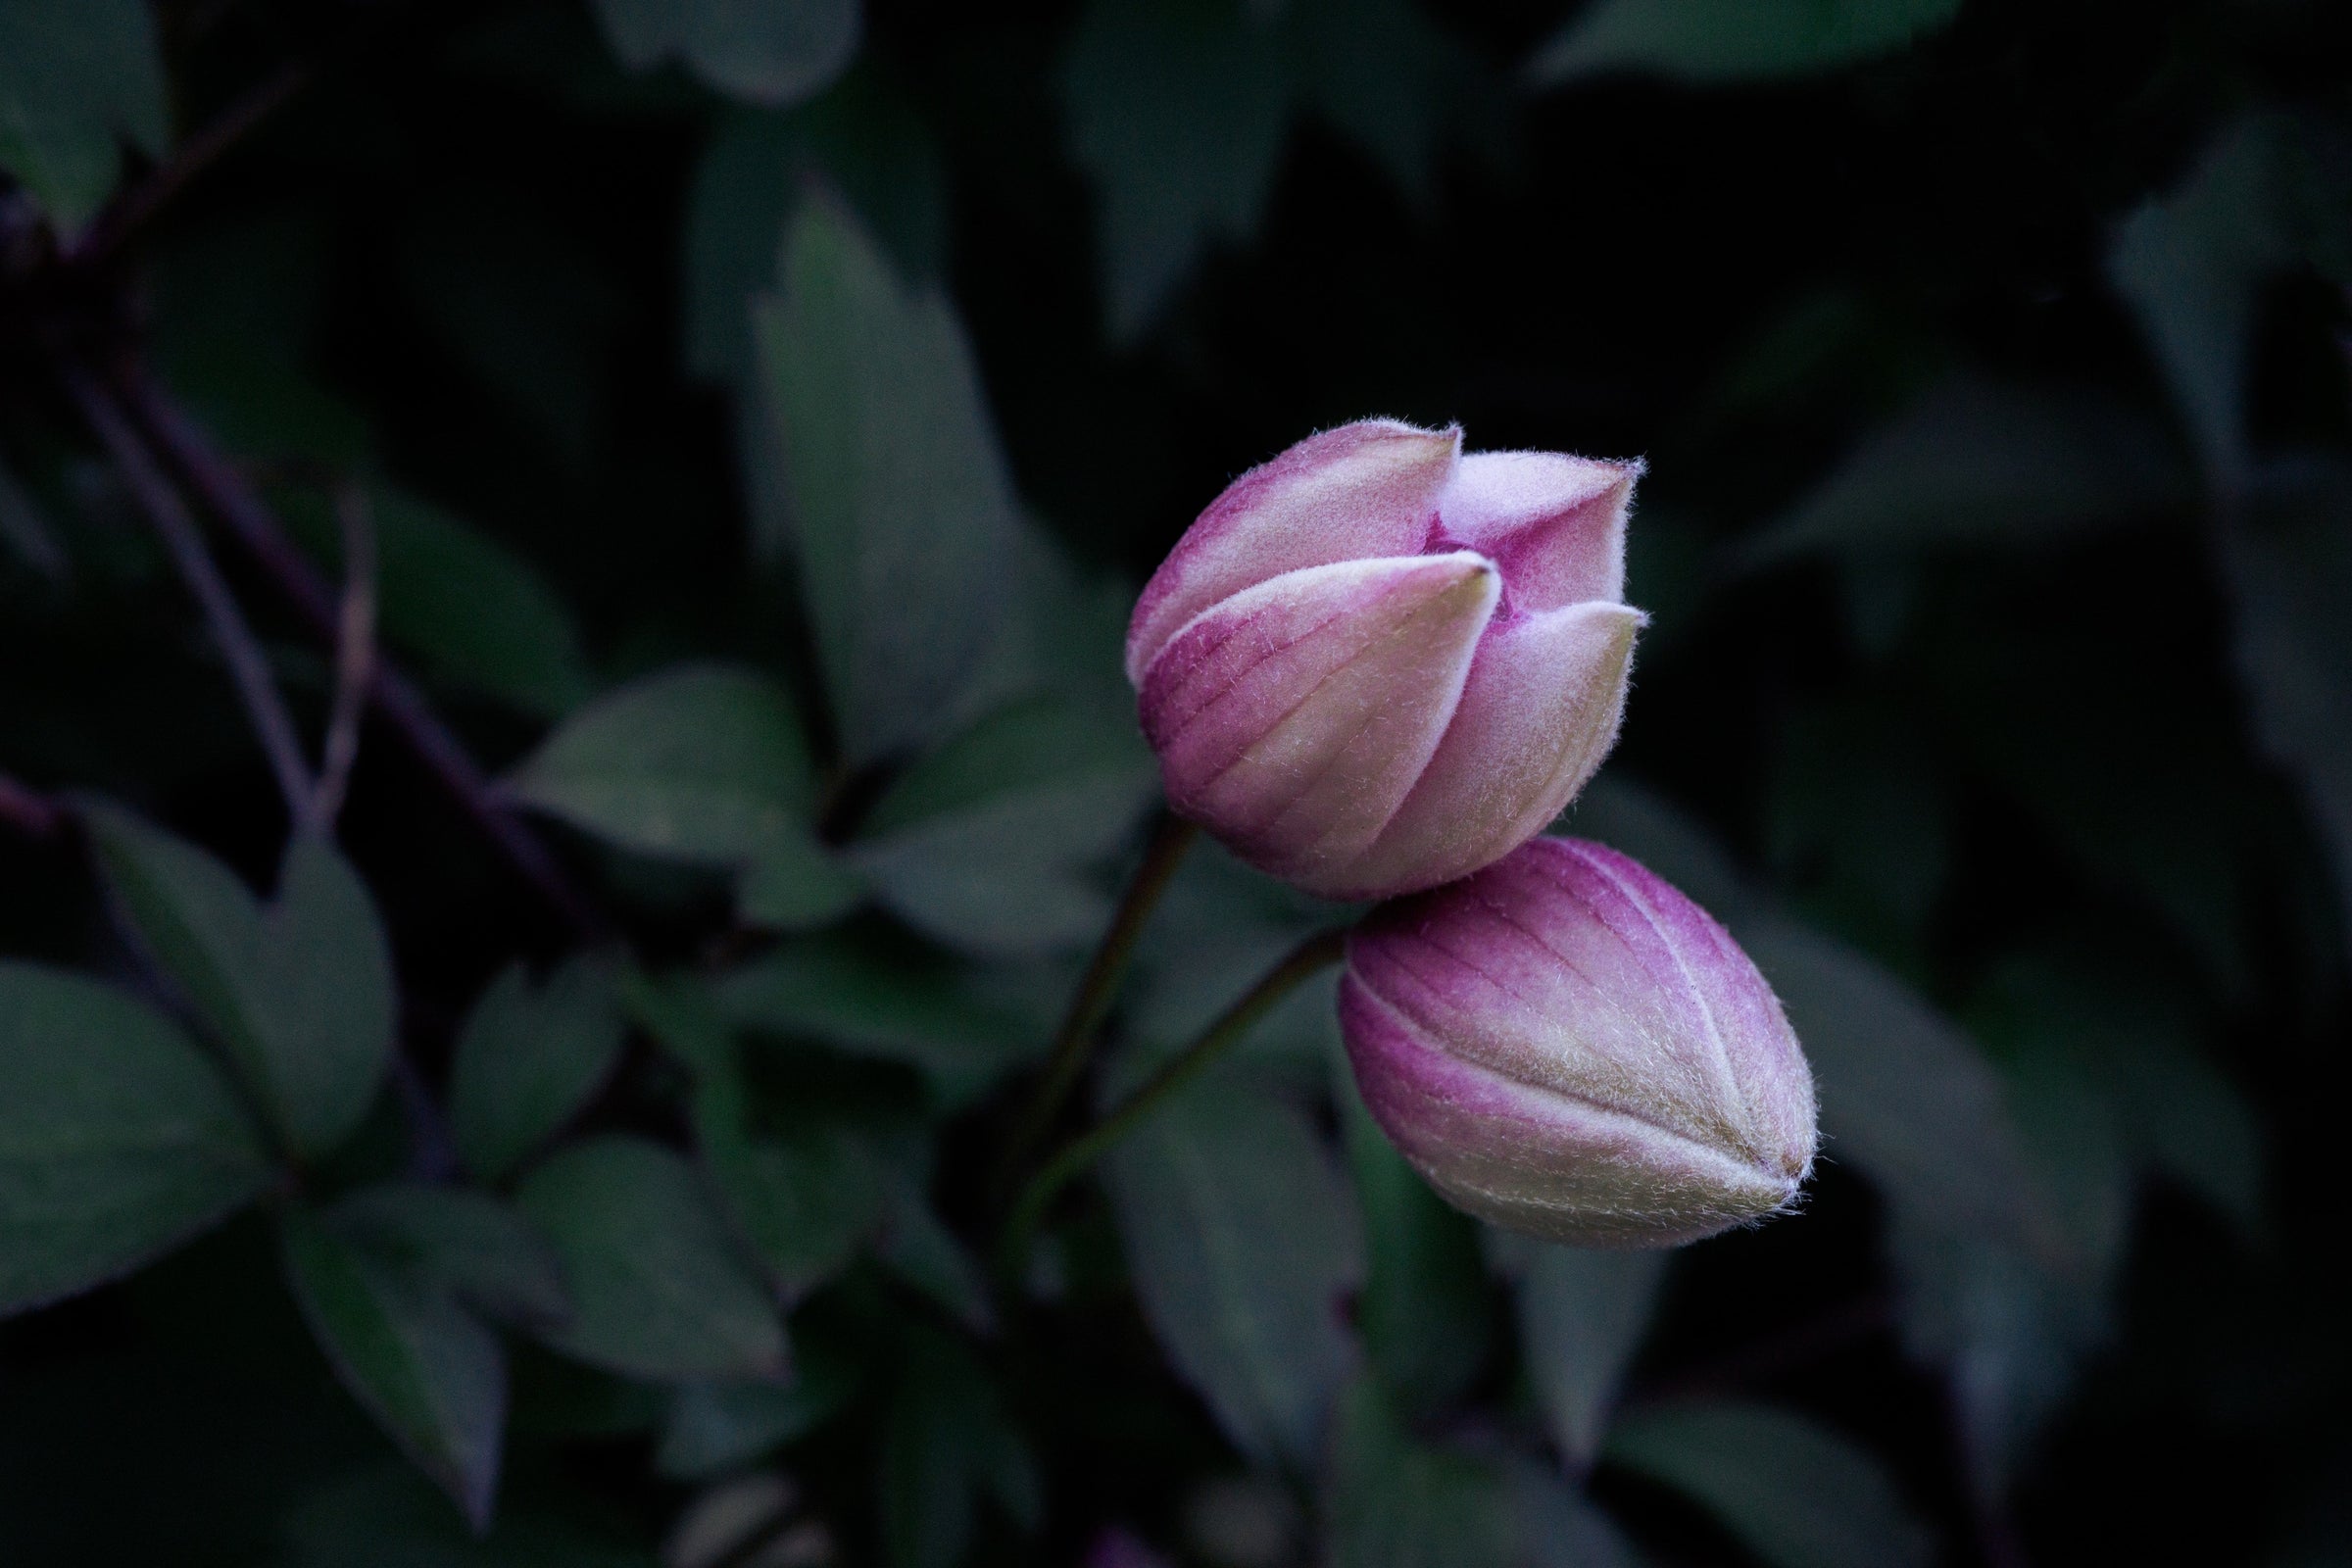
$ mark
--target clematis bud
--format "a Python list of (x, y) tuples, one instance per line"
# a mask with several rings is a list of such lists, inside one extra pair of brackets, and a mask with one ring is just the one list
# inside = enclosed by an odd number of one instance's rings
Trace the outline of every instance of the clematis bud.
[(1586, 841), (1541, 837), (1465, 881), (1380, 907), (1350, 936), (1339, 1005), (1348, 1051), (1365, 1104), (1398, 1150), (1453, 1204), (1507, 1229), (1582, 1246), (1635, 1248), (1678, 1245), (1788, 1209), (1809, 1171), (1816, 1141), (1816, 1103), (1809, 1067), (1770, 987), (1721, 924), (1627, 856)]
[(1492, 863), (1553, 820), (1615, 742), (1641, 612), (1622, 604), (1625, 523), (1639, 466), (1525, 452), (1461, 455), (1459, 433), (1368, 419), (1310, 437), (1234, 482), (1198, 519), (1148, 584), (1131, 620), (1126, 662), (1170, 805), (1257, 867), (1325, 897), (1371, 900), (1439, 885)]

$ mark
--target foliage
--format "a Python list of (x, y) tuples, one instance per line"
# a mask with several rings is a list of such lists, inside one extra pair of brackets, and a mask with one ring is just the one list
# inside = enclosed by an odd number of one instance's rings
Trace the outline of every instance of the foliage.
[[(847, 0), (503, 0), (314, 8), (271, 0), (0, 0), (0, 1537), (11, 1564), (1181, 1564), (1187, 1568), (2341, 1559), (2352, 1394), (2332, 1243), (2352, 975), (2352, 55), (2325, 6), (1925, 0), (1089, 0), (1049, 8), (865, 8)], [(1650, 612), (1621, 751), (1561, 825), (1633, 854), (1723, 918), (1780, 993), (1820, 1079), (1825, 1159), (1801, 1213), (1673, 1254), (1588, 1253), (1500, 1236), (1445, 1206), (1377, 1131), (1339, 1061), (1329, 986), (1302, 987), (1011, 1238), (1021, 1111), (1151, 827), (1155, 782), (1118, 662), (1133, 590), (1219, 485), (1309, 430), (1372, 413), (1465, 424), (1473, 445), (1646, 456), (1628, 597)], [(1121, 1102), (1304, 937), (1348, 919), (1200, 847), (1172, 877), (1110, 1008), (1100, 1065), (1043, 1150)], [(282, 800), (245, 711), (287, 710), (318, 796)], [(184, 515), (218, 563), (201, 607), (158, 533)]]

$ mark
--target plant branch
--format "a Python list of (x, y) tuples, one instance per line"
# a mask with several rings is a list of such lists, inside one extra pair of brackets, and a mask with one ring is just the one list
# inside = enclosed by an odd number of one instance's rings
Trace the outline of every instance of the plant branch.
[(1027, 1185), (1007, 1221), (998, 1258), (1005, 1278), (1018, 1279), (1033, 1234), (1050, 1202), (1066, 1183), (1081, 1174), (1243, 1037), (1275, 1005), (1305, 980), (1343, 957), (1347, 931), (1334, 928), (1305, 939), (1125, 1101), (1053, 1156)]
[(1055, 1037), (1045, 1067), (1008, 1139), (998, 1167), (998, 1190), (1007, 1190), (1046, 1134), (1082, 1077), (1098, 1032), (1132, 961), (1143, 928), (1198, 834), (1196, 826), (1170, 813), (1163, 814), (1140, 864), (1128, 884), (1110, 923), (1078, 984)]
[(321, 755), (320, 771), (312, 820), (321, 831), (330, 830), (348, 790), (375, 662), (376, 550), (372, 514), (364, 490), (347, 482), (336, 489), (335, 506), (341, 528), (346, 578), (336, 637), (336, 680), (333, 704)]
[(295, 826), (306, 825), (315, 789), (304, 760), (298, 734), (259, 644), (180, 497), (157, 466), (152, 455), (95, 377), (74, 356), (61, 352), (57, 362), (70, 397), (98, 438), (202, 611), (213, 640), (225, 662)]
[(309, 83), (317, 73), (317, 61), (298, 61), (283, 66), (173, 150), (171, 158), (126, 189), (105, 209), (72, 248), (67, 260), (79, 268), (103, 264), (189, 183)]
[[(136, 365), (121, 373), (121, 390), (130, 409), (253, 560), (323, 639), (335, 637), (340, 617), (334, 594), (320, 574), (285, 535), (268, 507), (190, 416)], [(393, 729), (518, 872), (583, 936), (601, 940), (610, 926), (531, 829), (499, 799), (485, 772), (432, 711), (420, 693), (387, 660), (376, 660), (368, 695)]]

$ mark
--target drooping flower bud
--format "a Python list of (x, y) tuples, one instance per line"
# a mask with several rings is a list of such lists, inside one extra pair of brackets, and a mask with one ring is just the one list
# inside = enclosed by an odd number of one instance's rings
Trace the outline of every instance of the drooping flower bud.
[(1372, 900), (1434, 886), (1490, 864), (1549, 823), (1599, 764), (1617, 735), (1640, 612), (1622, 604), (1625, 525), (1638, 466), (1544, 453), (1460, 454), (1460, 433), (1368, 419), (1310, 437), (1234, 482), (1198, 519), (1148, 584), (1131, 620), (1126, 664), (1171, 806), (1261, 869), (1326, 897)]
[(1408, 1160), (1457, 1207), (1508, 1229), (1582, 1246), (1630, 1248), (1675, 1246), (1788, 1208), (1809, 1171), (1816, 1142), (1816, 1103), (1809, 1067), (1770, 987), (1720, 923), (1627, 856), (1586, 841), (1540, 837), (1467, 880), (1378, 908), (1350, 937), (1340, 996), (1341, 1021), (1356, 1081), (1370, 1112)]

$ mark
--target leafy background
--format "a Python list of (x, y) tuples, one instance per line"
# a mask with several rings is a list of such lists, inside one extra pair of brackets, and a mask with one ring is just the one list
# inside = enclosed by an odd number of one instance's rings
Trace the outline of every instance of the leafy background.
[[(2352, 896), (2351, 37), (2321, 0), (1120, 0), (972, 6), (846, 0), (0, 0), (0, 1538), (10, 1564), (795, 1564), (1870, 1565), (2191, 1560), (2303, 1568), (2352, 1559), (2352, 1309), (2338, 1270)], [(992, 1279), (990, 1163), (1152, 806), (1115, 650), (1131, 590), (1224, 479), (1317, 426), (1375, 412), (1467, 425), (1473, 444), (1646, 456), (1631, 597), (1652, 612), (1623, 747), (1566, 825), (1632, 851), (1727, 919), (1783, 995), (1821, 1077), (1827, 1160), (1804, 1214), (1668, 1256), (1585, 1253), (1489, 1235), (1440, 1205), (1374, 1131), (1334, 1063), (1327, 996), (1301, 995), (1069, 1198), (1017, 1281)], [(335, 595), (360, 582), (413, 702), (367, 723), (337, 834), (296, 833), (175, 565), (160, 491), (199, 519), (307, 747), (333, 725)], [(1200, 853), (1171, 888), (1115, 1020), (1102, 1095), (1132, 1082), (1330, 911)]]

